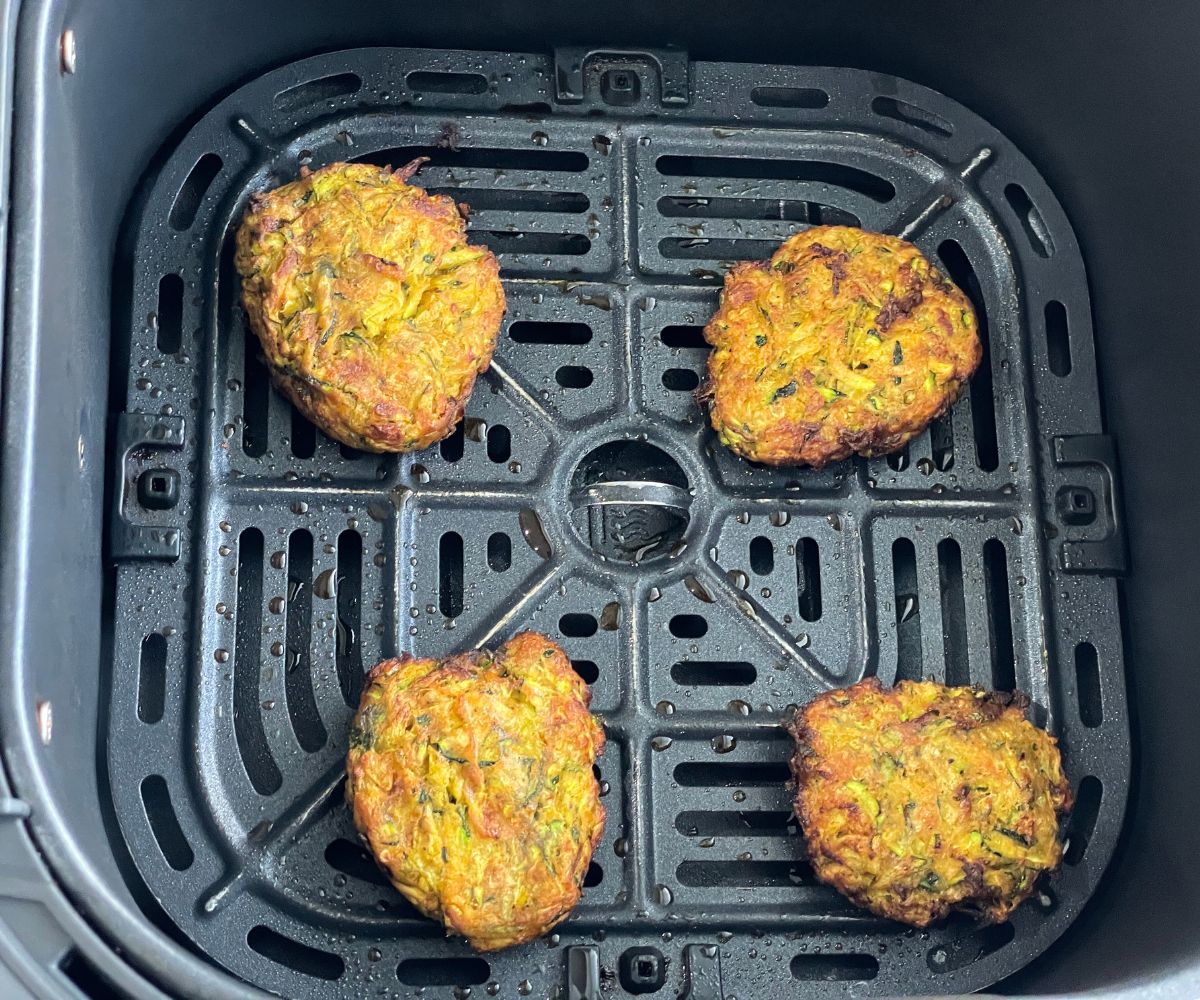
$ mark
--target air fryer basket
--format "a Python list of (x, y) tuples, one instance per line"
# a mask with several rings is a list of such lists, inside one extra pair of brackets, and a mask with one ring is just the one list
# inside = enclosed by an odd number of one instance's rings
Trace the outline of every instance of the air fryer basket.
[[(968, 992), (1012, 973), (1048, 947), (1087, 902), (1111, 856), (1123, 813), (1130, 756), (1115, 575), (1124, 569), (1112, 441), (1101, 434), (1087, 286), (1074, 232), (1041, 177), (1006, 138), (950, 99), (894, 78), (852, 70), (690, 63), (681, 53), (581, 49), (545, 56), (379, 48), (330, 53), (292, 63), (248, 83), (203, 114), (149, 175), (126, 220), (128, 302), (117, 311), (115, 377), (128, 373), (115, 434), (109, 550), (116, 567), (110, 708), (103, 737), (113, 813), (157, 919), (175, 925), (206, 956), (252, 983), (289, 995), (358, 996), (387, 988), (596, 998), (611, 987), (693, 997)], [(394, 894), (358, 844), (340, 795), (345, 734), (365, 666), (405, 650), (428, 655), (499, 640), (526, 626), (559, 637), (591, 689), (611, 740), (598, 771), (610, 818), (576, 914), (544, 942), (480, 958)], [(337, 159), (400, 164), (428, 156), (418, 181), (471, 206), (471, 233), (499, 253), (510, 306), (498, 351), (454, 436), (419, 455), (379, 457), (337, 447), (272, 391), (239, 305), (231, 239), (250, 194)], [(782, 714), (823, 689), (875, 674), (885, 681), (920, 676), (1029, 692), (1036, 720), (1058, 734), (1077, 799), (1065, 867), (1009, 923), (987, 928), (957, 918), (920, 935), (862, 913), (812, 879), (789, 815)], [(729, 260), (763, 258), (786, 235), (815, 223), (857, 224), (913, 239), (972, 296), (987, 345), (983, 367), (955, 409), (899, 455), (810, 470), (771, 470), (738, 461), (717, 444), (693, 398), (707, 355), (701, 334)]]

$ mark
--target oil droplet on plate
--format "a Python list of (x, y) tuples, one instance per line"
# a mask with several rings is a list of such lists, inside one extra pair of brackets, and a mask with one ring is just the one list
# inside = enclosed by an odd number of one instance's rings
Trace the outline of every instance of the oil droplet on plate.
[(658, 884), (655, 889), (654, 897), (656, 903), (663, 906), (670, 905), (674, 899), (671, 890), (666, 885)]
[(652, 749), (657, 752), (665, 751), (672, 745), (673, 741), (670, 737), (664, 736), (656, 736), (651, 739), (650, 744)]
[(727, 734), (723, 734), (718, 736), (713, 737), (710, 742), (714, 752), (723, 754), (730, 752), (736, 748), (737, 744), (736, 738)]
[(331, 568), (321, 572), (313, 582), (313, 593), (318, 597), (324, 599), (332, 599), (336, 597), (336, 588), (337, 584), (336, 571)]
[(518, 520), (523, 536), (530, 547), (543, 559), (549, 559), (552, 554), (552, 549), (539, 517), (536, 512), (527, 508), (520, 511)]
[(599, 622), (599, 626), (602, 630), (609, 631), (615, 631), (619, 628), (620, 612), (620, 606), (618, 602), (614, 601), (605, 605), (601, 612)]
[(219, 663), (226, 663), (229, 659), (229, 652), (223, 648), (219, 648), (214, 651), (214, 660)]
[(657, 703), (656, 708), (657, 713), (663, 716), (669, 716), (674, 714), (676, 707), (673, 703), (667, 700), (664, 700)]

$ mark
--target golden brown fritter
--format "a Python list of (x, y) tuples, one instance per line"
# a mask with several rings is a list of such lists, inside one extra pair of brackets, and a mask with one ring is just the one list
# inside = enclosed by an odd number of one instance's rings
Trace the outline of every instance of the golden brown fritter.
[(383, 661), (372, 670), (351, 730), (346, 792), (356, 826), (398, 890), (423, 912), (486, 952), (524, 942), (541, 935), (564, 918), (580, 899), (582, 882), (606, 819), (592, 767), (604, 746), (603, 728), (588, 710), (590, 693), (561, 648), (540, 634), (521, 633), (492, 653), (478, 649), (442, 660), (402, 658)]
[(1064, 776), (1055, 738), (1026, 720), (1024, 696), (904, 680), (888, 691), (873, 677), (847, 689), (825, 692), (799, 712), (788, 727), (798, 745), (790, 764), (797, 783), (796, 810), (816, 875), (858, 904), (879, 915), (922, 927), (956, 909), (970, 911), (998, 923), (1032, 893), (1039, 875), (1056, 869), (1061, 861), (1060, 820), (1072, 807), (1072, 791)]
[(341, 443), (369, 451), (403, 452), (424, 448), (447, 436), (461, 417), (477, 375), (489, 366), (506, 304), (495, 257), (488, 249), (467, 244), (464, 220), (451, 198), (435, 196), (407, 183), (423, 161), (418, 159), (396, 171), (365, 164), (336, 163), (311, 173), (305, 167), (299, 180), (254, 197), (237, 236), (236, 266), (243, 279), (243, 302), (277, 387), (316, 425)]
[(705, 339), (714, 346), (708, 360), (708, 379), (700, 398), (712, 400), (710, 419), (722, 443), (746, 459), (773, 465), (821, 465), (856, 454), (877, 455), (898, 449), (949, 408), (982, 358), (971, 302), (911, 244), (897, 238), (848, 227), (814, 227), (790, 237), (768, 262), (739, 264), (726, 277), (719, 309), (705, 329)]

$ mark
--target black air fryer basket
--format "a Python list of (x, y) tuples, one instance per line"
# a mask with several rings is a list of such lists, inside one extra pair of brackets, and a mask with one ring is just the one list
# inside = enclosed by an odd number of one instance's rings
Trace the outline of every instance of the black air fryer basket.
[[(1049, 13), (918, 30), (887, 12), (868, 29), (810, 9), (784, 16), (812, 44), (789, 55), (771, 27), (693, 10), (686, 25), (648, 11), (547, 13), (513, 4), (508, 18), (445, 10), (416, 27), (385, 11), (340, 13), (311, 4), (171, 8), (123, 0), (103, 6), (29, 3), (9, 11), (11, 112), (0, 619), (9, 652), (0, 727), (8, 790), (0, 802), (0, 947), (14, 995), (528, 996), (580, 1000), (630, 994), (701, 1000), (965, 993), (991, 986), (1019, 995), (1088, 988), (1194, 995), (1197, 867), (1187, 862), (1195, 782), (1162, 797), (1197, 685), (1182, 639), (1197, 543), (1184, 525), (1198, 493), (1187, 415), (1197, 408), (1184, 288), (1166, 261), (1189, 255), (1197, 199), (1181, 174), (1172, 192), (1148, 182), (1195, 139), (1151, 152), (1121, 89), (1100, 100), (1051, 60), (1064, 52), (1093, 87), (1104, 76), (1080, 52), (1105, 50), (1101, 29)], [(345, 737), (366, 669), (383, 657), (492, 645), (528, 627), (558, 639), (589, 686), (609, 740), (596, 772), (609, 818), (575, 914), (539, 942), (484, 956), (446, 935), (393, 891), (359, 842), (343, 800)], [(250, 195), (340, 159), (399, 166), (422, 156), (421, 185), (470, 205), (470, 236), (499, 255), (509, 306), (495, 359), (451, 438), (411, 456), (368, 455), (331, 442), (273, 390), (241, 308), (232, 241)], [(1075, 796), (1064, 866), (1007, 923), (985, 926), (958, 916), (920, 932), (868, 915), (813, 878), (789, 807), (787, 713), (822, 691), (868, 677), (935, 679), (1028, 693), (1033, 721), (1057, 734)], [(832, 222), (910, 238), (973, 299), (985, 358), (963, 399), (901, 453), (814, 470), (755, 467), (720, 446), (693, 396), (707, 361), (702, 331), (730, 263), (764, 258), (792, 232)], [(1119, 196), (1122, 166), (1141, 170), (1140, 211)], [(904, 59), (874, 34), (909, 31)]]

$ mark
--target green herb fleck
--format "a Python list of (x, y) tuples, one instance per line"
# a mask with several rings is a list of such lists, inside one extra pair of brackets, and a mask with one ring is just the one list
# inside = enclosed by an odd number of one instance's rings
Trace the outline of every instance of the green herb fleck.
[(1001, 827), (997, 827), (996, 831), (1001, 834), (1018, 843), (1025, 847), (1031, 846), (1030, 840), (1022, 834), (1008, 828)]
[(784, 386), (777, 389), (772, 396), (771, 401), (773, 403), (780, 399), (794, 395), (797, 390), (797, 382), (791, 381)]
[(762, 347), (767, 343), (767, 339), (766, 335), (760, 335), (762, 334), (756, 336), (755, 340), (756, 346)]
[(458, 764), (467, 764), (467, 759), (457, 757), (443, 750), (438, 742), (431, 742), (431, 746), (437, 751), (437, 753), (450, 762)]
[(903, 363), (903, 352), (900, 342), (897, 340), (894, 345), (892, 360), (893, 365), (897, 366)]

